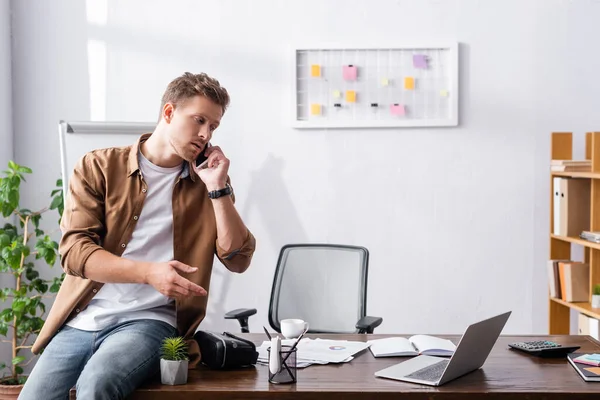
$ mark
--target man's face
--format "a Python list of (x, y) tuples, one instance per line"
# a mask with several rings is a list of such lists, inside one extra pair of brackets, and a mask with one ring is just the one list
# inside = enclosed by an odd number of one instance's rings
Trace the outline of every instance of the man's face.
[(194, 161), (204, 149), (207, 143), (211, 140), (213, 132), (218, 126), (222, 117), (223, 112), (222, 107), (205, 97), (197, 95), (182, 102), (175, 108), (169, 102), (164, 106), (163, 117), (167, 123), (166, 128), (169, 142), (174, 152), (185, 161)]

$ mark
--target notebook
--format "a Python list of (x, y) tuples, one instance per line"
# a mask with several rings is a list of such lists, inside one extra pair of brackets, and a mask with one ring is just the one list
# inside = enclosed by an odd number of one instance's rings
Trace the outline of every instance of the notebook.
[(588, 365), (572, 361), (575, 359), (585, 354), (583, 353), (572, 353), (566, 355), (569, 362), (575, 369), (580, 376), (587, 382), (600, 382), (600, 367)]
[(415, 335), (408, 338), (400, 337), (394, 337), (372, 340), (368, 341), (369, 348), (374, 357), (414, 356), (420, 355), (443, 356), (452, 356), (457, 346), (449, 340), (427, 335)]

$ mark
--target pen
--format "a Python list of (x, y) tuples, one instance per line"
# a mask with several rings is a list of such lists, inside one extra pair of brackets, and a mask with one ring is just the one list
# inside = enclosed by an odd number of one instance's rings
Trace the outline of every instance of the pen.
[(288, 352), (288, 353), (285, 358), (284, 358), (282, 363), (285, 365), (286, 365), (285, 363), (296, 347), (299, 342), (306, 333), (308, 330), (309, 329), (305, 329), (304, 331), (298, 338)]

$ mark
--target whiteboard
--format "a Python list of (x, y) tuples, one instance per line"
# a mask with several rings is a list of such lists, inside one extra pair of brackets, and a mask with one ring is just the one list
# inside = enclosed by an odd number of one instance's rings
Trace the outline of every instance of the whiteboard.
[(458, 64), (458, 43), (453, 43), (383, 48), (323, 48), (307, 47), (294, 49), (294, 85), (293, 102), (294, 116), (293, 127), (298, 128), (416, 127), (421, 126), (458, 126), (459, 73)]
[(61, 170), (63, 182), (63, 195), (66, 200), (68, 192), (68, 181), (76, 164), (87, 152), (98, 149), (114, 147), (128, 146), (134, 144), (138, 137), (145, 133), (150, 133), (154, 131), (157, 123), (143, 122), (73, 122), (59, 121), (59, 132), (61, 163)]

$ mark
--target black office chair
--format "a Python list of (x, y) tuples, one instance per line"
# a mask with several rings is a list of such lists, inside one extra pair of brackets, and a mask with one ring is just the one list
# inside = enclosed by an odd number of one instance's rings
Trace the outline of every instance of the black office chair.
[[(272, 286), (269, 310), (269, 324), (275, 331), (280, 332), (280, 320), (288, 318), (301, 318), (309, 323), (308, 333), (372, 333), (384, 320), (379, 317), (366, 316), (367, 302), (368, 251), (365, 247), (329, 244), (290, 244), (282, 247), (280, 252)], [(225, 313), (225, 319), (238, 319), (242, 332), (249, 332), (248, 318), (256, 313), (256, 309), (241, 308)]]

